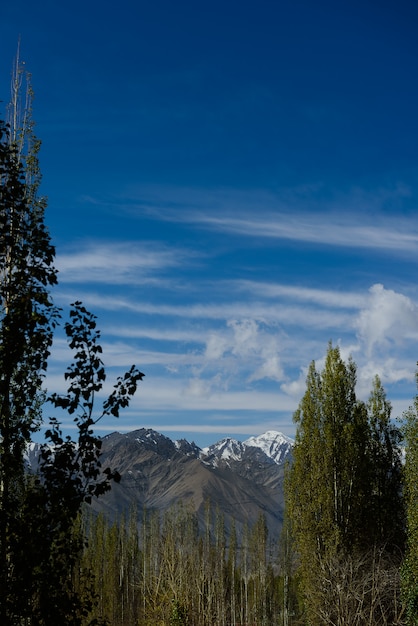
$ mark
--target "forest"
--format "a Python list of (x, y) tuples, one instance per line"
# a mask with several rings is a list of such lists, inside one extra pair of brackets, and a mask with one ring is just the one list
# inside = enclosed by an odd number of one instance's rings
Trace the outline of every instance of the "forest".
[(405, 416), (403, 433), (391, 420), (391, 406), (377, 376), (367, 402), (356, 400), (356, 368), (353, 361), (344, 362), (337, 347), (329, 344), (324, 370), (318, 372), (312, 362), (307, 381), (307, 390), (294, 417), (298, 430), (291, 464), (287, 466), (286, 498), (286, 517), (279, 543), (271, 539), (262, 515), (253, 527), (227, 529), (222, 515), (207, 502), (204, 524), (199, 525), (195, 512), (179, 503), (165, 512), (132, 510), (129, 516), (111, 524), (102, 515), (85, 517), (83, 535), (87, 537), (87, 546), (83, 554), (82, 568), (95, 574), (97, 601), (95, 617), (109, 616), (112, 624), (144, 624), (151, 620), (163, 624), (392, 624), (415, 623), (414, 556), (411, 531), (414, 502), (409, 500), (409, 489), (403, 479), (414, 474), (410, 444), (405, 468), (402, 462), (403, 439), (414, 442), (407, 430), (415, 425), (416, 413)]
[[(128, 405), (144, 375), (135, 365), (115, 381), (112, 391), (98, 409), (95, 398), (107, 380), (95, 316), (76, 300), (65, 322), (50, 293), (58, 279), (54, 263), (55, 251), (44, 221), (46, 201), (40, 194), (39, 142), (34, 131), (31, 82), (17, 62), (7, 121), (0, 123), (0, 623), (5, 626), (107, 625), (267, 625), (273, 624), (346, 625), (418, 624), (418, 398), (397, 427), (381, 381), (376, 376), (367, 403), (356, 397), (356, 363), (343, 361), (338, 347), (329, 344), (323, 370), (312, 361), (306, 381), (306, 391), (295, 414), (296, 437), (292, 463), (287, 467), (286, 516), (280, 542), (276, 545), (270, 539), (262, 516), (252, 527), (226, 529), (221, 514), (208, 501), (204, 524), (198, 524), (195, 514), (181, 503), (163, 512), (131, 509), (117, 522), (92, 514), (88, 504), (105, 493), (120, 476), (110, 467), (101, 467), (99, 439), (93, 429), (102, 416), (118, 416)], [(56, 326), (63, 325), (74, 359), (64, 374), (68, 386), (65, 395), (47, 395), (42, 389)], [(64, 435), (59, 417), (50, 418), (41, 450), (38, 474), (27, 473), (24, 454), (33, 434), (41, 429), (44, 404), (73, 418), (76, 436)]]
[(87, 536), (87, 546), (80, 566), (95, 574), (97, 600), (96, 617), (107, 616), (112, 624), (236, 624), (281, 623), (284, 587), (279, 575), (278, 546), (270, 544), (267, 530), (262, 515), (252, 528), (245, 527), (239, 536), (234, 527), (227, 537), (220, 513), (207, 504), (204, 527), (199, 529), (195, 512), (179, 503), (162, 514), (158, 511), (142, 511), (140, 525), (135, 507), (126, 518), (111, 524), (102, 516), (84, 519), (84, 532)]

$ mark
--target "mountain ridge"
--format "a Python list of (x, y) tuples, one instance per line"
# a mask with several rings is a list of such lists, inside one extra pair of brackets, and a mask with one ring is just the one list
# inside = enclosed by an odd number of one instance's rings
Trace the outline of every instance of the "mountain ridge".
[[(102, 467), (110, 467), (121, 475), (121, 483), (114, 483), (111, 490), (91, 504), (93, 510), (115, 520), (134, 506), (138, 513), (139, 522), (143, 509), (164, 511), (180, 501), (194, 510), (202, 527), (206, 516), (208, 504), (224, 517), (226, 533), (233, 523), (239, 533), (244, 526), (254, 524), (260, 516), (264, 515), (268, 529), (273, 538), (278, 538), (283, 521), (284, 505), (283, 487), (286, 461), (291, 461), (293, 441), (278, 431), (271, 431), (241, 442), (231, 438), (225, 438), (203, 449), (185, 439), (173, 440), (152, 429), (143, 428), (127, 433), (114, 432), (102, 437), (101, 460)], [(36, 449), (32, 447), (28, 454), (28, 461), (37, 459)]]

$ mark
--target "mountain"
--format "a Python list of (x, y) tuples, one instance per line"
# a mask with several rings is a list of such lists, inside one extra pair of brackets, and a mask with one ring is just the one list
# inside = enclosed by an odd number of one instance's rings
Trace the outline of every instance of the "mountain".
[[(217, 510), (224, 517), (227, 532), (233, 519), (238, 531), (246, 524), (253, 525), (262, 513), (272, 536), (278, 538), (282, 526), (284, 505), (283, 485), (285, 462), (291, 460), (292, 440), (275, 431), (270, 431), (258, 437), (252, 437), (243, 442), (228, 438), (202, 449), (184, 439), (175, 441), (151, 429), (141, 429), (125, 434), (115, 432), (102, 438), (102, 468), (110, 467), (121, 474), (121, 482), (113, 484), (111, 491), (92, 503), (93, 510), (103, 513), (112, 519), (136, 506), (140, 517), (144, 508), (164, 510), (180, 501), (194, 509), (202, 526), (206, 515), (208, 502), (215, 518)], [(27, 457), (27, 463), (36, 466), (37, 455), (36, 444), (32, 444)]]
[(209, 464), (214, 468), (220, 468), (230, 470), (234, 476), (240, 476), (248, 480), (251, 485), (272, 489), (275, 495), (279, 495), (282, 506), (284, 497), (283, 491), (284, 469), (286, 461), (291, 461), (291, 454), (293, 446), (293, 440), (276, 431), (269, 431), (257, 437), (252, 437), (243, 442), (230, 438), (224, 439), (203, 450), (202, 461)]
[(288, 458), (291, 453), (294, 443), (292, 439), (276, 431), (267, 431), (267, 432), (257, 437), (251, 437), (242, 444), (248, 448), (251, 447), (259, 448), (266, 456), (272, 459), (275, 463), (279, 465), (290, 459)]
[(282, 526), (284, 505), (283, 486), (285, 461), (291, 458), (292, 440), (274, 431), (240, 442), (233, 439), (224, 439), (204, 449), (184, 440), (173, 441), (167, 437), (150, 429), (141, 429), (127, 434), (113, 433), (102, 439), (102, 466), (118, 470), (122, 477), (121, 483), (112, 485), (112, 490), (93, 504), (94, 509), (112, 517), (131, 507), (134, 502), (140, 512), (143, 508), (164, 510), (179, 501), (193, 507), (202, 523), (206, 515), (205, 511), (208, 501), (214, 513), (217, 509), (225, 518), (225, 525), (228, 530), (233, 519), (238, 529), (247, 523), (251, 525), (256, 522), (260, 514), (264, 514), (270, 532), (277, 537)]
[(275, 431), (269, 431), (257, 437), (252, 437), (243, 442), (230, 438), (223, 439), (216, 443), (202, 450), (202, 454), (206, 461), (216, 466), (220, 464), (231, 466), (236, 462), (240, 462), (244, 461), (250, 457), (256, 459), (262, 463), (273, 463), (280, 465), (284, 463), (291, 453), (293, 444), (293, 440), (279, 432)]

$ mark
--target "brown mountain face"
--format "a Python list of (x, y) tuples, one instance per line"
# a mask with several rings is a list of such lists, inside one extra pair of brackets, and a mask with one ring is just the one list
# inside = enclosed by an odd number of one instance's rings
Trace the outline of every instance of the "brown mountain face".
[(216, 444), (205, 451), (184, 440), (176, 442), (152, 430), (142, 429), (127, 434), (113, 433), (103, 439), (101, 463), (103, 468), (110, 467), (121, 474), (121, 482), (112, 486), (112, 490), (93, 503), (94, 511), (101, 511), (114, 520), (123, 512), (128, 512), (134, 504), (141, 516), (143, 508), (164, 510), (180, 502), (193, 508), (202, 523), (209, 502), (213, 514), (217, 511), (224, 517), (226, 530), (230, 527), (231, 520), (234, 519), (238, 530), (246, 523), (251, 526), (263, 514), (272, 537), (278, 538), (282, 526), (284, 505), (283, 494), (284, 464), (277, 464), (260, 449), (233, 442), (240, 448), (231, 456), (225, 453), (225, 439), (222, 446)]

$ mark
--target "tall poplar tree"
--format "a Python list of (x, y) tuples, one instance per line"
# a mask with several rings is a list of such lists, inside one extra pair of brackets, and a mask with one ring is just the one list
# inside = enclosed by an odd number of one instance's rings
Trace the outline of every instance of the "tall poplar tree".
[(371, 533), (369, 541), (374, 544), (384, 545), (387, 550), (403, 551), (405, 542), (405, 506), (403, 490), (402, 446), (403, 440), (401, 431), (394, 423), (391, 418), (392, 408), (391, 403), (387, 400), (385, 391), (378, 376), (375, 376), (372, 389), (367, 405), (369, 434), (369, 441), (367, 450), (369, 469), (368, 473), (370, 489), (367, 511), (368, 522)]
[(44, 221), (46, 202), (38, 193), (41, 178), (38, 161), (39, 142), (34, 135), (31, 112), (32, 92), (29, 81), (26, 92), (21, 89), (24, 75), (18, 57), (12, 79), (12, 94), (9, 125), (0, 120), (0, 625), (5, 626), (23, 624), (30, 626), (81, 625), (94, 600), (86, 586), (82, 594), (75, 593), (73, 581), (75, 564), (83, 544), (75, 523), (83, 505), (110, 488), (110, 481), (119, 477), (109, 468), (102, 470), (100, 462), (100, 439), (93, 434), (94, 424), (105, 415), (118, 416), (120, 409), (127, 406), (143, 374), (134, 366), (116, 382), (113, 390), (98, 413), (93, 400), (106, 380), (95, 317), (78, 302), (74, 304), (65, 328), (70, 347), (75, 353), (74, 361), (64, 375), (69, 384), (66, 395), (51, 395), (48, 402), (74, 417), (77, 435), (75, 440), (63, 436), (59, 420), (52, 416), (46, 435), (48, 442), (42, 449), (38, 477), (29, 476), (25, 470), (24, 455), (33, 432), (40, 428), (45, 397), (42, 387), (55, 328), (60, 316), (49, 291), (58, 282), (54, 262), (55, 251)]
[(300, 560), (300, 571), (307, 612), (312, 623), (323, 623), (323, 603), (325, 597), (332, 597), (334, 585), (340, 584), (338, 574), (344, 575), (339, 564), (377, 548), (381, 549), (396, 540), (403, 541), (397, 534), (402, 526), (399, 434), (390, 422), (390, 408), (379, 380), (375, 380), (374, 386), (368, 405), (356, 398), (356, 366), (351, 359), (346, 363), (342, 360), (339, 348), (329, 345), (323, 370), (318, 372), (314, 362), (310, 365), (305, 393), (294, 416), (297, 427), (293, 464), (288, 475), (286, 488), (287, 508)]
[[(405, 439), (405, 459), (404, 478), (407, 515), (407, 550), (402, 569), (402, 588), (406, 609), (408, 626), (418, 626), (418, 482), (417, 478), (418, 474), (418, 395), (416, 395), (412, 406), (404, 413), (403, 426), (403, 431)], [(418, 385), (418, 372), (416, 378)]]
[[(32, 433), (39, 427), (41, 398), (40, 393), (58, 312), (52, 302), (48, 289), (57, 282), (54, 264), (54, 250), (44, 223), (45, 200), (36, 194), (40, 179), (37, 163), (38, 143), (34, 140), (31, 123), (20, 129), (15, 115), (11, 126), (0, 121), (0, 561), (0, 623), (7, 624), (7, 617), (13, 597), (13, 581), (12, 544), (16, 542), (19, 504), (25, 483), (23, 455)], [(13, 112), (19, 108), (15, 95)], [(20, 80), (18, 72), (14, 77), (14, 85)]]

